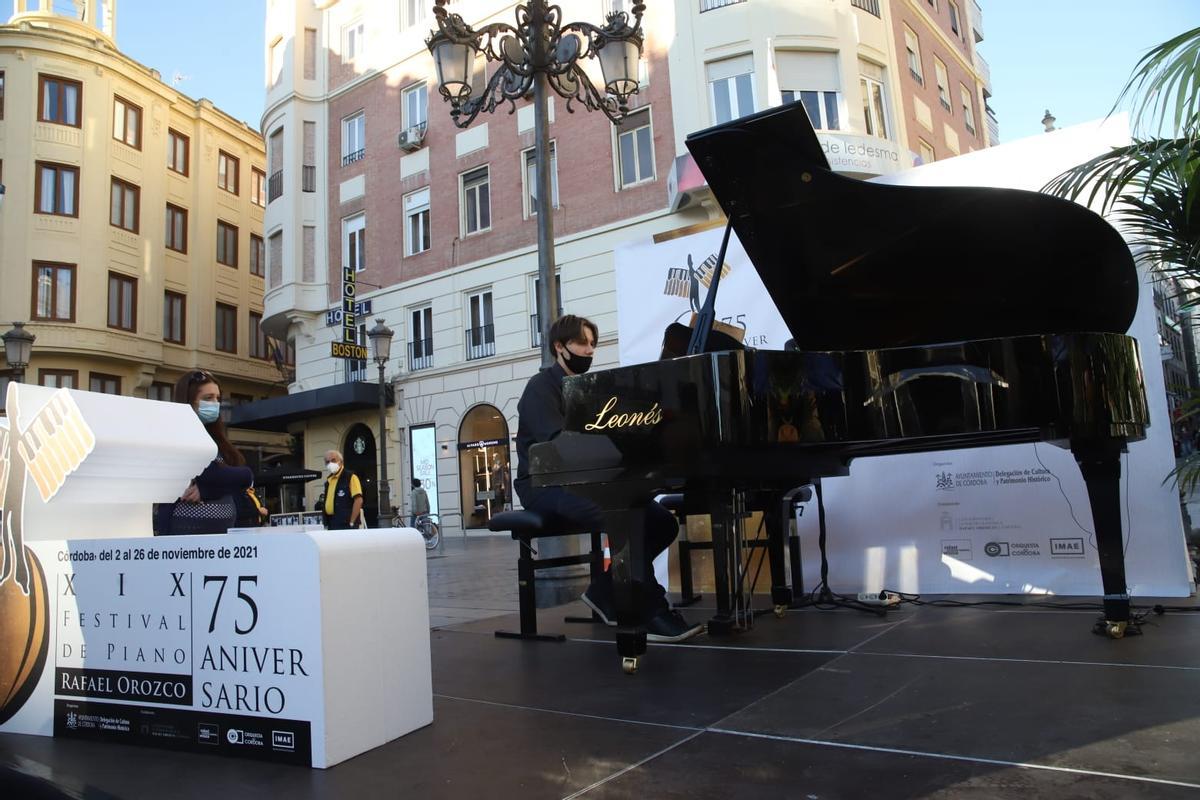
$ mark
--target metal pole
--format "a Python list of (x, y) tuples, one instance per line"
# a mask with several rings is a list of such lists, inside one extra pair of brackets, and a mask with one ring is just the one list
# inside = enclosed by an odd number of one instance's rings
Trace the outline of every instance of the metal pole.
[(385, 364), (381, 362), (378, 366), (379, 374), (379, 444), (380, 464), (378, 488), (378, 499), (379, 509), (377, 527), (389, 529), (392, 525), (392, 518), (387, 467), (386, 422), (386, 389), (384, 381)]
[[(536, 199), (538, 234), (539, 318), (543, 367), (553, 364), (556, 358), (549, 336), (550, 325), (558, 316), (551, 189), (551, 177), (549, 160), (548, 97), (547, 77), (544, 71), (538, 70), (534, 78), (535, 149), (537, 195)], [(540, 66), (546, 60), (544, 32), (546, 3), (542, 0), (530, 3), (531, 28), (534, 45), (533, 60)]]

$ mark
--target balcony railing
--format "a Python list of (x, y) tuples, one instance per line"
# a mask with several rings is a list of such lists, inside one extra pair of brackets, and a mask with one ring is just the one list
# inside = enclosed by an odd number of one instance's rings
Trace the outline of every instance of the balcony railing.
[(347, 359), (344, 366), (345, 378), (346, 383), (365, 381), (368, 379), (368, 370), (367, 366), (368, 362), (364, 360), (360, 361), (359, 360)]
[(341, 162), (343, 167), (351, 163), (361, 160), (365, 155), (365, 148), (360, 148), (358, 150), (343, 156)]
[(921, 74), (911, 67), (909, 69), (911, 75), (919, 84), (923, 86), (924, 84), (923, 76)]
[(746, 2), (746, 0), (700, 0), (700, 11), (701, 13), (723, 7)]
[(410, 342), (408, 345), (409, 355), (409, 371), (416, 371), (433, 367), (433, 354), (432, 339), (423, 339)]
[(851, 0), (851, 5), (867, 12), (877, 17), (881, 17), (879, 0)]
[(494, 325), (488, 325), (465, 329), (466, 351), (466, 360), (474, 360), (495, 355)]
[(268, 203), (282, 196), (283, 180), (283, 170), (278, 170), (271, 175), (268, 181)]
[(947, 99), (939, 97), (939, 101), (943, 108), (947, 111), (952, 111), (952, 107)]
[(302, 165), (302, 191), (311, 193), (316, 191), (315, 166), (311, 165)]

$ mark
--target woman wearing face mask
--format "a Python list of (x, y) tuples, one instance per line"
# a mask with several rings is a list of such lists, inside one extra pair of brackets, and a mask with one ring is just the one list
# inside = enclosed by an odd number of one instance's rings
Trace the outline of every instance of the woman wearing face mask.
[(220, 417), (221, 387), (210, 373), (198, 370), (186, 374), (175, 383), (173, 401), (190, 404), (218, 448), (218, 455), (203, 472), (192, 480), (176, 502), (159, 506), (155, 522), (156, 534), (173, 534), (224, 533), (237, 522), (239, 503), (236, 498), (243, 496), (253, 483), (253, 473), (245, 464), (245, 459), (229, 440)]

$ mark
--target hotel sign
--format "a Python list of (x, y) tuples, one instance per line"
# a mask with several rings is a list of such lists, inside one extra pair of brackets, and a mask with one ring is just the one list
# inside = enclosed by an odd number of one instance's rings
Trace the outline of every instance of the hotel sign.
[(353, 267), (343, 267), (342, 286), (342, 304), (339, 310), (341, 318), (341, 338), (331, 344), (331, 357), (360, 360), (366, 360), (370, 357), (367, 348), (359, 343), (357, 330), (358, 304), (355, 299), (356, 295), (356, 275)]

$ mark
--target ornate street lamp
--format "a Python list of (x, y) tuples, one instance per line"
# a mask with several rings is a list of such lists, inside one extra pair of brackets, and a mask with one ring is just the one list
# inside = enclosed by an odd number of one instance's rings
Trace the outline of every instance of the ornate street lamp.
[(7, 363), (12, 372), (12, 380), (20, 384), (24, 379), (24, 372), (30, 361), (32, 348), (36, 336), (24, 329), (25, 322), (13, 322), (13, 328), (1, 335), (4, 345), (5, 355)]
[[(609, 13), (604, 27), (582, 22), (562, 23), (562, 9), (543, 0), (531, 0), (516, 7), (516, 27), (501, 23), (489, 24), (477, 31), (446, 9), (446, 0), (435, 0), (434, 12), (439, 28), (425, 41), (434, 59), (441, 96), (451, 104), (451, 116), (456, 126), (465, 128), (483, 111), (491, 112), (507, 101), (515, 112), (517, 100), (526, 98), (532, 89), (535, 126), (536, 196), (539, 266), (539, 303), (543, 366), (553, 363), (555, 356), (547, 331), (558, 310), (557, 303), (549, 163), (548, 86), (567, 100), (566, 109), (573, 114), (575, 102), (590, 111), (599, 110), (616, 123), (629, 112), (628, 100), (638, 89), (638, 68), (643, 42), (641, 18), (646, 5), (640, 0), (632, 4), (633, 25), (625, 12)], [(500, 65), (480, 95), (472, 97), (471, 77), (477, 53)], [(597, 57), (605, 85), (597, 89), (582, 68), (583, 59)]]
[(379, 447), (380, 463), (378, 489), (378, 503), (379, 509), (377, 527), (388, 528), (392, 526), (392, 518), (390, 498), (390, 490), (387, 471), (386, 432), (386, 402), (385, 367), (389, 359), (392, 340), (394, 332), (384, 325), (384, 318), (376, 318), (376, 325), (366, 333), (370, 340), (379, 373)]

